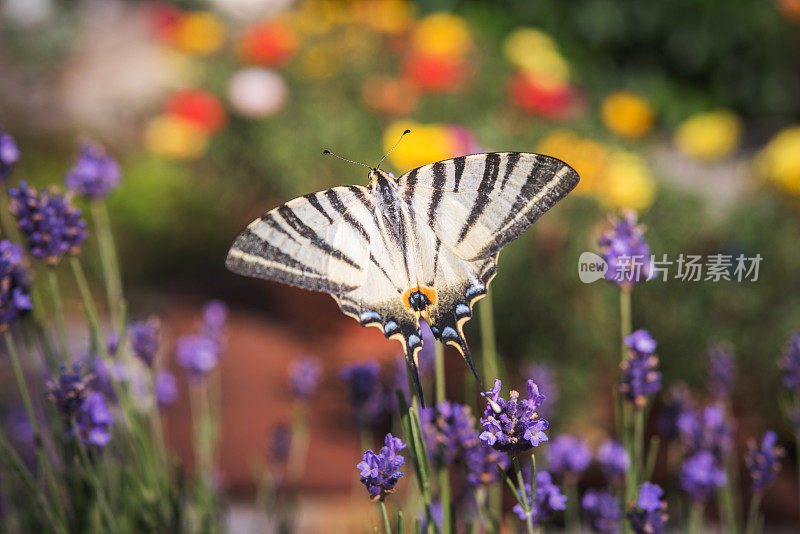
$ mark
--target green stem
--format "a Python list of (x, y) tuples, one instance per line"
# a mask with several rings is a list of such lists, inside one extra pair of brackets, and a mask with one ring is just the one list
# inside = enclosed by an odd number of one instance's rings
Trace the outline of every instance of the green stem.
[(479, 317), (481, 336), (483, 362), (484, 380), (487, 384), (499, 377), (499, 370), (495, 330), (493, 315), (492, 293), (488, 289), (480, 308)]
[(87, 449), (84, 443), (74, 416), (70, 421), (74, 439), (77, 444), (85, 472), (95, 490), (99, 506), (111, 532), (121, 532), (116, 523), (115, 517), (112, 512), (105, 494), (102, 482), (90, 460)]
[(704, 507), (703, 503), (692, 503), (689, 516), (688, 531), (689, 534), (702, 534), (704, 523)]
[(293, 415), (292, 420), (290, 448), (287, 463), (287, 480), (291, 483), (298, 482), (305, 468), (309, 438), (307, 405), (301, 401), (296, 401), (293, 406)]
[(620, 340), (621, 356), (621, 361), (625, 360), (627, 353), (627, 348), (624, 340), (632, 333), (631, 296), (631, 290), (627, 288), (622, 288), (620, 291), (620, 330), (621, 336)]
[(381, 498), (378, 502), (383, 524), (384, 534), (391, 534), (391, 528), (388, 515), (387, 509), (384, 501)]
[(633, 446), (634, 456), (633, 461), (636, 464), (635, 471), (638, 478), (635, 481), (637, 485), (643, 482), (641, 478), (644, 470), (644, 408), (642, 407), (634, 406), (633, 410), (634, 430), (634, 439)]
[(446, 400), (446, 380), (444, 354), (444, 344), (436, 342), (435, 345), (435, 349), (434, 353), (435, 357), (435, 386), (436, 400), (437, 404)]
[(108, 301), (109, 310), (114, 328), (118, 331), (122, 329), (121, 323), (123, 302), (123, 291), (117, 251), (111, 227), (106, 205), (104, 201), (92, 201), (91, 206), (92, 216), (97, 237), (101, 263)]
[(566, 532), (580, 532), (580, 525), (579, 506), (576, 504), (579, 503), (577, 481), (571, 481), (565, 484), (565, 487), (567, 499), (566, 518)]
[(439, 495), (442, 513), (442, 528), (441, 530), (443, 534), (450, 534), (452, 531), (451, 526), (451, 510), (452, 506), (451, 493), (448, 469), (443, 465), (439, 465), (437, 471), (439, 487)]
[(56, 272), (55, 271), (55, 266), (48, 265), (46, 270), (53, 305), (59, 345), (62, 360), (66, 362), (69, 358), (65, 320), (64, 308)]
[[(33, 405), (13, 338), (10, 332), (6, 330), (4, 337), (7, 350), (17, 384), (22, 398), (25, 411), (32, 430), (38, 465), (44, 474), (51, 497), (58, 512), (59, 519), (64, 520), (64, 508), (51, 463), (45, 450), (40, 427), (34, 411)], [(62, 525), (54, 526), (59, 530), (63, 530)]]
[(108, 358), (106, 342), (102, 329), (99, 323), (99, 317), (95, 305), (86, 277), (79, 259), (75, 256), (71, 256), (69, 260), (83, 303), (92, 338), (92, 342), (95, 346), (95, 349), (100, 353), (104, 360)]
[[(527, 491), (525, 487), (524, 480), (519, 460), (516, 456), (513, 460), (514, 469), (516, 474), (519, 491), (522, 501), (521, 505), (526, 517), (526, 526), (528, 534), (534, 534), (534, 528), (533, 526), (530, 502), (527, 495)], [(535, 492), (534, 483), (535, 485), (535, 480), (531, 480), (531, 489), (532, 493)], [(535, 459), (534, 461), (534, 465), (533, 469), (535, 469)]]
[(0, 224), (2, 227), (2, 233), (10, 240), (17, 243), (21, 242), (19, 229), (9, 209), (9, 198), (7, 190), (8, 181), (0, 188)]
[(739, 531), (739, 527), (736, 515), (733, 494), (731, 486), (732, 484), (730, 477), (727, 484), (718, 490), (717, 497), (720, 510), (720, 514), (723, 521), (724, 531), (729, 534), (737, 534)]
[(759, 510), (763, 494), (761, 491), (757, 491), (752, 494), (748, 512), (747, 525), (745, 529), (745, 534), (757, 534), (758, 526), (760, 522), (760, 517)]

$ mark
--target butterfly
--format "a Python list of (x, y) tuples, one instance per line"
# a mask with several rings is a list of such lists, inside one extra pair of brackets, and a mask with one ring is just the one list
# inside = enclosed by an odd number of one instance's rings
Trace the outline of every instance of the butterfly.
[(369, 169), (369, 186), (350, 185), (309, 193), (270, 210), (247, 226), (236, 238), (227, 255), (226, 266), (234, 273), (276, 281), (331, 295), (344, 313), (364, 325), (379, 327), (387, 338), (400, 340), (418, 398), (424, 406), (417, 368), (417, 355), (423, 344), (419, 319), (424, 319), (437, 339), (458, 349), (483, 389), (463, 333), (464, 324), (470, 319), (474, 303), (484, 296), (497, 271), (498, 253), (576, 186), (580, 177), (571, 167), (556, 158), (532, 153), (500, 152), (461, 156), (412, 169), (398, 178), (376, 167)]

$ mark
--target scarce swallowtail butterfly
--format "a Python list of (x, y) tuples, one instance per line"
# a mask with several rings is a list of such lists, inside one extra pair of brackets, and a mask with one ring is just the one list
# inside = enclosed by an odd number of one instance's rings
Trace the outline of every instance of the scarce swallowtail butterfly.
[(423, 344), (419, 318), (424, 318), (437, 339), (458, 349), (481, 385), (463, 333), (463, 326), (471, 317), (473, 304), (486, 294), (488, 285), (496, 274), (498, 253), (576, 186), (580, 177), (571, 167), (556, 158), (531, 153), (503, 152), (468, 155), (424, 165), (397, 178), (377, 167), (369, 169), (369, 186), (349, 185), (307, 194), (270, 210), (237, 235), (225, 262), (234, 273), (276, 281), (311, 290), (329, 293), (344, 312), (366, 326), (379, 327), (387, 338), (401, 341), (420, 402), (422, 397), (417, 368), (417, 355)]

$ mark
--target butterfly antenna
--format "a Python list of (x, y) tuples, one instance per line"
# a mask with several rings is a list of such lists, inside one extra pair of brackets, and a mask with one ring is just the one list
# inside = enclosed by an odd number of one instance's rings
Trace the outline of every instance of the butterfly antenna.
[(372, 168), (363, 163), (351, 160), (340, 156), (334, 153), (327, 149), (326, 149), (322, 151), (324, 155), (331, 155), (339, 159), (355, 164), (364, 166), (370, 169)]
[(386, 158), (390, 155), (399, 144), (403, 137), (407, 134), (411, 133), (411, 129), (406, 129), (401, 135), (397, 141), (391, 149), (385, 154), (376, 167), (376, 169), (380, 169), (381, 165)]

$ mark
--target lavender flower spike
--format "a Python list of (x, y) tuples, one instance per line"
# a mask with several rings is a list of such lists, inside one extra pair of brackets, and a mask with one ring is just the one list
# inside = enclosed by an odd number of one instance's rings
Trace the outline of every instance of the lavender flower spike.
[(20, 317), (27, 313), (32, 307), (29, 293), (30, 289), (29, 278), (24, 259), (24, 254), (21, 247), (3, 239), (0, 243), (0, 333), (7, 331), (12, 324)]
[(397, 482), (403, 475), (399, 468), (405, 463), (405, 458), (397, 453), (407, 446), (401, 440), (390, 433), (385, 436), (385, 445), (378, 454), (369, 449), (364, 453), (362, 461), (356, 466), (360, 471), (361, 481), (366, 487), (371, 500), (383, 500), (386, 495), (393, 492)]
[(549, 439), (544, 432), (550, 425), (547, 421), (538, 417), (537, 410), (546, 397), (540, 394), (537, 385), (531, 380), (527, 381), (528, 399), (519, 401), (519, 392), (513, 390), (509, 392), (509, 400), (500, 397), (501, 381), (497, 379), (493, 388), (482, 394), (488, 401), (483, 416), (480, 421), (483, 431), (480, 435), (481, 442), (499, 451), (512, 454), (525, 452)]
[(748, 452), (745, 461), (751, 480), (753, 491), (762, 491), (775, 479), (776, 475), (781, 469), (781, 460), (785, 453), (784, 449), (776, 445), (777, 441), (777, 434), (773, 431), (767, 431), (764, 436), (760, 446), (752, 439), (748, 441)]
[(592, 531), (604, 534), (618, 534), (621, 529), (621, 522), (623, 517), (623, 513), (620, 501), (607, 490), (598, 490), (590, 489), (585, 493), (581, 504), (587, 520)]
[[(566, 510), (567, 501), (566, 497), (557, 486), (553, 484), (551, 475), (546, 471), (538, 471), (536, 474), (535, 495), (531, 496), (531, 489), (530, 484), (525, 484), (526, 493), (532, 521), (534, 526), (538, 526), (553, 516), (556, 511)], [(516, 504), (513, 508), (513, 510), (523, 522), (527, 519), (525, 512), (520, 504)]]
[(20, 153), (16, 143), (12, 136), (0, 129), (0, 183), (5, 182), (10, 175), (14, 165), (19, 159)]
[(627, 515), (632, 530), (637, 534), (659, 534), (663, 532), (669, 516), (666, 512), (667, 508), (667, 504), (663, 499), (664, 492), (660, 486), (645, 481), (640, 487), (637, 502), (632, 505)]
[(601, 248), (601, 254), (608, 265), (608, 269), (605, 275), (606, 279), (615, 283), (623, 289), (630, 289), (633, 285), (648, 279), (652, 276), (652, 265), (649, 245), (644, 238), (644, 227), (637, 225), (637, 218), (635, 212), (629, 211), (624, 214), (622, 219), (612, 218), (613, 228), (602, 235), (598, 242)]
[(627, 357), (620, 365), (623, 373), (622, 380), (617, 384), (617, 388), (624, 396), (626, 400), (638, 407), (643, 407), (649, 398), (656, 394), (661, 388), (661, 374), (658, 370), (658, 358), (654, 353), (656, 343), (646, 330), (637, 330), (625, 339), (626, 346), (630, 349)]
[(79, 154), (74, 165), (65, 176), (66, 187), (91, 200), (95, 200), (105, 198), (118, 186), (121, 176), (119, 165), (113, 158), (109, 156), (101, 146), (90, 142), (85, 142), (81, 145)]
[(597, 459), (605, 476), (610, 483), (621, 483), (630, 465), (630, 458), (626, 449), (619, 443), (613, 440), (608, 440), (599, 447), (597, 454)]
[(291, 362), (289, 374), (290, 382), (293, 393), (297, 398), (307, 400), (311, 398), (316, 390), (320, 379), (321, 369), (320, 359), (312, 356), (307, 356), (295, 359)]
[(550, 471), (555, 475), (571, 482), (577, 482), (581, 475), (588, 467), (591, 462), (592, 456), (589, 448), (585, 441), (575, 436), (569, 435), (561, 435), (551, 442), (549, 451)]
[(730, 348), (721, 343), (715, 343), (708, 347), (708, 375), (709, 389), (714, 399), (719, 401), (723, 401), (729, 398), (734, 384), (736, 373), (736, 367), (734, 353)]
[(711, 452), (703, 450), (686, 460), (683, 465), (680, 475), (680, 481), (682, 489), (687, 492), (693, 502), (702, 502), (715, 492), (719, 488), (724, 487), (727, 483), (727, 476)]
[(149, 367), (152, 367), (159, 347), (160, 328), (161, 326), (160, 321), (156, 316), (151, 316), (145, 321), (132, 322), (129, 327), (129, 335), (132, 350), (137, 357)]
[(779, 366), (781, 370), (781, 380), (784, 387), (793, 392), (800, 392), (800, 332), (796, 332), (792, 334), (787, 342), (783, 352), (784, 356), (779, 362)]
[(458, 458), (463, 456), (467, 450), (480, 442), (475, 426), (475, 419), (469, 406), (443, 400), (434, 407), (423, 408), (420, 412), (421, 427), (427, 450), (437, 463), (444, 465), (451, 465)]

